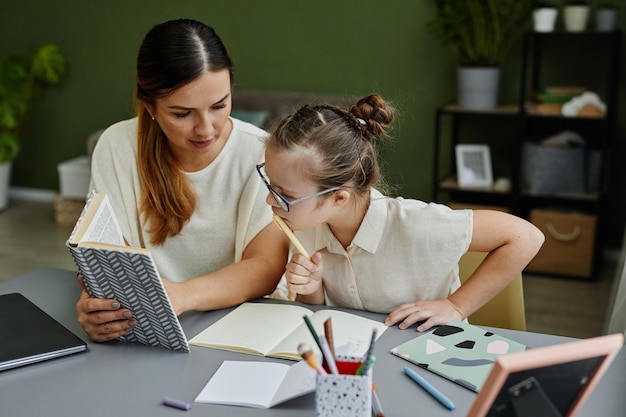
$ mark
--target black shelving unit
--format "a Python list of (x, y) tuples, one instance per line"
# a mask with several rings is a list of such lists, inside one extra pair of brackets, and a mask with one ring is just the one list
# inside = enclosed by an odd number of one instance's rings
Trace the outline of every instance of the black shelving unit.
[[(612, 146), (616, 132), (617, 98), (622, 32), (618, 31), (606, 32), (587, 31), (583, 32), (541, 32), (527, 31), (524, 35), (521, 66), (519, 99), (516, 104), (483, 111), (472, 111), (453, 105), (442, 106), (436, 110), (433, 167), (433, 200), (448, 203), (452, 202), (470, 206), (497, 206), (521, 217), (528, 218), (533, 210), (549, 208), (586, 213), (597, 218), (593, 248), (593, 264), (591, 277), (597, 277), (597, 271), (602, 259), (603, 230), (606, 226)], [(589, 151), (599, 155), (598, 187), (591, 192), (563, 195), (535, 195), (530, 193), (523, 178), (524, 144), (536, 138), (544, 138), (564, 130), (573, 130), (585, 138)], [(478, 125), (488, 132), (497, 125), (504, 129), (495, 142), (492, 137), (489, 143), (501, 149), (491, 158), (501, 166), (494, 166), (494, 178), (504, 176), (510, 180), (510, 189), (504, 191), (494, 189), (464, 189), (459, 187), (455, 178), (455, 145), (459, 143), (483, 143), (483, 135), (466, 131), (473, 125)], [(562, 86), (581, 85), (598, 94), (607, 107), (603, 117), (570, 117), (540, 113), (530, 104), (531, 96), (549, 86)]]

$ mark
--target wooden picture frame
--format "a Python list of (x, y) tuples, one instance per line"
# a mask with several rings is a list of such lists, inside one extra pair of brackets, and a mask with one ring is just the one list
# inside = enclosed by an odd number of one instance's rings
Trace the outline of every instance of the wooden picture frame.
[(493, 177), (490, 152), (489, 146), (482, 144), (456, 144), (455, 151), (458, 184), (460, 188), (491, 187), (493, 184)]
[(467, 417), (485, 417), (492, 411), (498, 411), (493, 415), (518, 417), (555, 416), (574, 416), (586, 400), (624, 344), (624, 334), (613, 334), (528, 350), (498, 357), (483, 387), (471, 407)]

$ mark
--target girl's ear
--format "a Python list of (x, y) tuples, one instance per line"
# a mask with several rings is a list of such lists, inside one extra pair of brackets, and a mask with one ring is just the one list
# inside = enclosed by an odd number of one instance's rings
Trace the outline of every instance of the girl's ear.
[(333, 201), (335, 205), (341, 206), (345, 205), (349, 201), (351, 197), (350, 193), (346, 190), (342, 189), (336, 191), (333, 195)]

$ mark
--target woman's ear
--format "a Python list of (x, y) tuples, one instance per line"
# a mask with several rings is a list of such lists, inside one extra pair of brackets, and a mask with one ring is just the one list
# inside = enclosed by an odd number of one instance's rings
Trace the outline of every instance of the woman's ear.
[(146, 111), (147, 111), (149, 115), (152, 120), (156, 120), (155, 119), (154, 113), (155, 115), (154, 109), (153, 109), (146, 104), (144, 104), (144, 107)]

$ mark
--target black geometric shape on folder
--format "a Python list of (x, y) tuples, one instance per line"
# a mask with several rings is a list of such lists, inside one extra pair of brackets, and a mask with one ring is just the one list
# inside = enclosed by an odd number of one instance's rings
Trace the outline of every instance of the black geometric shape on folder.
[(436, 328), (435, 329), (432, 333), (432, 334), (437, 336), (444, 337), (459, 333), (464, 331), (464, 329), (460, 327), (451, 325), (444, 325)]
[(474, 348), (476, 342), (471, 340), (465, 340), (465, 341), (455, 344), (455, 347), (462, 349), (470, 349), (470, 350)]

